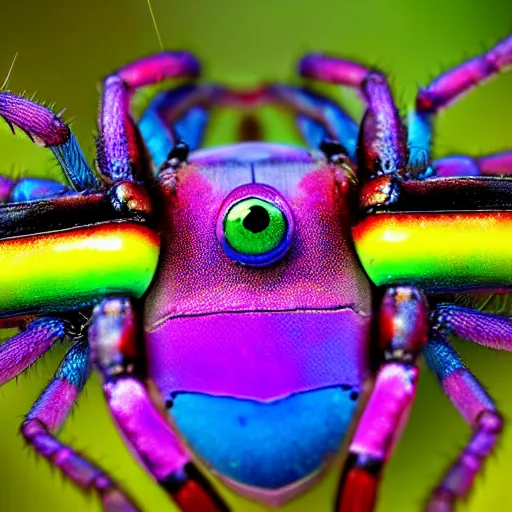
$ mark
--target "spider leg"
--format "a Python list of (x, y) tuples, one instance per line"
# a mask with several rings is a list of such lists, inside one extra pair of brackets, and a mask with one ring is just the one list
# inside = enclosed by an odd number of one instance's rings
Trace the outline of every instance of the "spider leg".
[[(339, 141), (350, 158), (354, 159), (358, 132), (358, 125), (335, 103), (307, 89), (278, 84), (267, 85), (255, 90), (245, 91), (238, 91), (214, 85), (203, 85), (188, 84), (157, 95), (140, 120), (139, 129), (157, 168), (166, 161), (171, 150), (181, 140), (185, 141), (191, 150), (197, 149), (202, 141), (208, 118), (208, 110), (217, 105), (247, 109), (255, 108), (261, 104), (274, 103), (290, 109), (296, 113), (299, 130), (308, 145), (313, 148), (318, 148), (323, 140), (327, 138)], [(246, 136), (242, 133), (242, 139), (247, 140)]]
[(342, 476), (336, 512), (372, 512), (376, 500), (378, 487), (382, 471), (406, 420), (415, 395), (419, 370), (415, 361), (427, 340), (427, 305), (423, 296), (417, 289), (406, 287), (387, 289), (381, 308), (379, 319), (379, 347), (384, 353), (384, 361), (379, 368), (373, 390), (360, 419), (349, 450), (349, 455)]
[(76, 193), (72, 188), (56, 181), (37, 178), (23, 178), (19, 180), (12, 180), (6, 177), (0, 177), (0, 203), (5, 202), (21, 202), (73, 194)]
[(59, 442), (55, 436), (69, 414), (81, 391), (89, 375), (89, 348), (85, 342), (79, 342), (71, 348), (65, 356), (54, 377), (30, 411), (21, 427), (21, 433), (26, 441), (37, 453), (45, 458), (53, 465), (59, 468), (64, 475), (84, 490), (95, 490), (100, 496), (105, 510), (115, 512), (134, 512), (138, 509), (129, 501), (118, 487), (107, 474), (69, 447)]
[(461, 97), (470, 90), (503, 70), (512, 64), (512, 36), (509, 36), (482, 55), (478, 56), (447, 72), (436, 79), (427, 87), (419, 91), (416, 101), (416, 108), (417, 112), (432, 114), (436, 113)]
[(110, 410), (118, 426), (154, 478), (170, 495), (180, 509), (185, 512), (227, 512), (228, 509), (211, 485), (202, 475), (191, 460), (177, 436), (166, 421), (163, 403), (160, 411), (155, 407), (143, 382), (143, 373), (140, 362), (140, 332), (133, 304), (129, 299), (114, 298), (106, 299), (94, 309), (89, 335), (93, 360), (103, 374), (104, 382), (103, 386)]
[(276, 104), (289, 109), (295, 113), (299, 130), (308, 145), (313, 148), (319, 148), (324, 139), (333, 139), (339, 142), (343, 147), (344, 151), (351, 159), (355, 160), (355, 150), (357, 142), (358, 126), (336, 103), (304, 87), (297, 87), (281, 84), (268, 84), (251, 91), (237, 91), (232, 89), (222, 88), (219, 100), (222, 105), (231, 107), (252, 108), (264, 104)]
[(419, 91), (416, 100), (416, 108), (409, 114), (409, 146), (411, 150), (409, 164), (414, 167), (416, 166), (425, 168), (425, 159), (430, 153), (432, 134), (432, 119), (434, 115), (451, 104), (473, 88), (477, 86), (506, 68), (512, 64), (512, 36), (509, 36), (484, 54), (476, 57), (449, 71), (437, 78), (427, 87)]
[(186, 52), (165, 52), (139, 60), (124, 67), (105, 79), (104, 84), (103, 98), (99, 118), (99, 135), (97, 143), (98, 165), (103, 176), (110, 182), (131, 181), (143, 178), (147, 170), (145, 166), (145, 156), (139, 133), (130, 113), (130, 104), (133, 93), (141, 87), (158, 83), (164, 80), (174, 78), (195, 77), (199, 72), (199, 65), (196, 59)]
[(51, 348), (53, 344), (64, 337), (66, 333), (66, 323), (63, 319), (48, 317), (42, 317), (29, 324), (25, 330), (7, 340), (0, 345), (0, 386), (19, 375), (36, 361)]
[(470, 440), (460, 454), (451, 465), (433, 492), (426, 507), (429, 512), (443, 512), (453, 510), (455, 503), (466, 496), (469, 492), (476, 476), (481, 470), (487, 458), (491, 453), (496, 444), (503, 427), (503, 421), (493, 401), (479, 382), (466, 367), (458, 355), (448, 342), (437, 332), (432, 337), (426, 347), (425, 352), (428, 365), (440, 383), (444, 392), (473, 430), (473, 434)]
[(181, 141), (185, 141), (191, 151), (197, 149), (202, 142), (208, 119), (208, 111), (212, 105), (212, 97), (218, 89), (214, 86), (197, 85), (190, 83), (156, 95), (140, 119), (138, 127), (147, 147), (155, 167), (158, 169), (167, 159), (172, 149)]
[(6, 121), (13, 131), (15, 126), (21, 129), (35, 142), (51, 149), (57, 159), (69, 181), (75, 190), (81, 191), (86, 190), (97, 190), (100, 186), (98, 178), (94, 171), (90, 168), (76, 139), (69, 127), (59, 116), (49, 109), (28, 99), (4, 91), (0, 93), (0, 115)]
[(496, 176), (512, 176), (512, 150), (482, 157), (458, 156), (452, 156), (434, 160), (432, 167), (436, 177), (442, 177), (465, 176), (479, 176), (483, 175)]
[(433, 318), (434, 320), (433, 329), (438, 331), (444, 335), (454, 334), (462, 339), (474, 342), (487, 347), (500, 350), (512, 351), (512, 319), (508, 317), (488, 313), (447, 303), (443, 303), (438, 305), (433, 312)]
[(359, 129), (358, 124), (334, 102), (306, 88), (293, 87), (286, 85), (276, 84), (268, 87), (280, 103), (294, 109), (297, 114), (297, 125), (308, 146), (314, 148), (319, 148), (324, 139), (333, 139), (339, 142), (352, 161), (356, 161), (356, 148)]

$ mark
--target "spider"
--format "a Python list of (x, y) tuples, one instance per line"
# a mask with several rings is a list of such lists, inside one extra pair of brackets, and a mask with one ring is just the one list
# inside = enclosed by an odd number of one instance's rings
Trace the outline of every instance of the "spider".
[[(1, 181), (0, 236), (3, 293), (0, 299), (1, 324), (22, 326), (22, 330), (0, 346), (0, 384), (17, 376), (63, 338), (73, 342), (54, 376), (21, 425), (26, 443), (81, 488), (97, 491), (106, 511), (138, 510), (128, 494), (95, 464), (58, 440), (57, 432), (70, 412), (94, 366), (102, 376), (106, 400), (119, 430), (147, 470), (183, 512), (227, 512), (228, 505), (204, 470), (245, 497), (277, 507), (309, 489), (341, 450), (344, 459), (338, 494), (326, 507), (341, 512), (372, 511), (382, 473), (413, 401), (422, 353), (449, 398), (474, 430), (471, 439), (434, 488), (425, 507), (430, 511), (451, 510), (467, 493), (502, 431), (503, 421), (494, 403), (448, 342), (448, 333), (498, 350), (512, 349), (512, 319), (449, 302), (454, 292), (470, 294), (477, 290), (509, 293), (512, 271), (512, 186), (512, 152), (478, 158), (459, 156), (430, 161), (431, 130), (435, 114), (473, 87), (512, 64), (512, 36), (489, 51), (453, 69), (420, 91), (406, 127), (396, 108), (384, 74), (354, 62), (319, 54), (308, 55), (298, 65), (302, 77), (358, 88), (367, 108), (359, 126), (337, 104), (310, 88), (271, 83), (246, 92), (194, 81), (200, 72), (197, 60), (186, 52), (164, 52), (131, 63), (105, 79), (97, 144), (97, 172), (90, 167), (68, 125), (50, 109), (10, 92), (0, 92), (0, 116), (54, 153), (70, 185), (30, 178)], [(259, 141), (260, 129), (251, 116), (243, 119), (238, 143), (223, 147), (200, 149), (210, 110), (219, 106), (255, 109), (267, 103), (292, 110), (308, 149)], [(168, 79), (188, 79), (185, 84), (157, 94), (137, 123), (129, 112), (135, 90)]]

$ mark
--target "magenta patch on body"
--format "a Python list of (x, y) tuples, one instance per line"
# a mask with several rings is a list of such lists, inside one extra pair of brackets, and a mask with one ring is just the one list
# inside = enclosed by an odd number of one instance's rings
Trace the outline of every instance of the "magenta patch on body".
[[(150, 374), (165, 397), (169, 397), (171, 393), (183, 391), (268, 401), (279, 399), (294, 393), (344, 384), (359, 388), (364, 377), (364, 364), (366, 360), (366, 342), (369, 332), (369, 320), (348, 309), (336, 311), (226, 313), (193, 317), (176, 318), (167, 321), (148, 334), (149, 348)], [(164, 351), (153, 349), (157, 347), (166, 347)]]
[[(367, 363), (366, 352), (369, 339), (368, 324), (371, 313), (370, 286), (354, 252), (350, 230), (352, 224), (351, 211), (350, 180), (340, 168), (315, 160), (303, 149), (270, 144), (246, 143), (227, 149), (217, 149), (195, 154), (189, 165), (163, 174), (160, 183), (161, 203), (164, 209), (161, 230), (163, 235), (161, 263), (146, 303), (145, 320), (149, 375), (164, 395), (174, 390), (207, 392), (269, 400), (291, 393), (323, 386), (361, 383), (361, 368)], [(271, 186), (278, 191), (289, 206), (295, 220), (294, 237), (289, 251), (281, 260), (266, 268), (247, 268), (232, 260), (226, 255), (216, 237), (215, 231), (221, 206), (231, 190), (246, 184)], [(293, 152), (298, 159), (288, 159)]]

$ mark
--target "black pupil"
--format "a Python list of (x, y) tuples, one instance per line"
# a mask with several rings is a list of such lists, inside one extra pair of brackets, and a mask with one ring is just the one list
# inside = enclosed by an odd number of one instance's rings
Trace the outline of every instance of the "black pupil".
[(255, 205), (250, 207), (248, 215), (244, 218), (242, 223), (244, 228), (254, 233), (259, 233), (265, 230), (269, 226), (270, 222), (270, 218), (267, 210), (263, 206)]

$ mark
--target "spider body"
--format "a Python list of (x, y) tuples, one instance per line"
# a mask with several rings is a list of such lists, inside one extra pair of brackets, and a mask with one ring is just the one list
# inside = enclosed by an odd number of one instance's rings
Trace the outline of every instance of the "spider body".
[[(350, 238), (350, 183), (343, 171), (322, 159), (316, 160), (304, 149), (261, 143), (248, 143), (192, 153), (186, 166), (164, 172), (159, 181), (164, 208), (161, 265), (146, 303), (146, 340), (149, 374), (161, 393), (171, 403), (170, 414), (189, 444), (212, 468), (242, 485), (260, 488), (261, 497), (270, 488), (274, 500), (291, 485), (314, 474), (336, 453), (353, 417), (360, 389), (368, 374), (367, 361), (371, 312), (370, 286), (358, 262)], [(231, 207), (248, 197), (267, 198), (270, 187), (280, 195), (275, 197), (293, 225), (293, 241), (287, 254), (273, 265), (253, 269), (229, 258), (217, 240), (215, 226)]]
[[(28, 444), (78, 485), (98, 492), (105, 510), (131, 512), (137, 507), (108, 475), (55, 437), (88, 378), (92, 363), (101, 374), (107, 403), (119, 429), (148, 471), (184, 512), (225, 512), (228, 505), (198, 467), (198, 459), (238, 493), (276, 506), (304, 492), (341, 449), (342, 470), (338, 496), (324, 506), (339, 512), (370, 512), (374, 506), (382, 471), (403, 426), (414, 397), (421, 353), (448, 396), (473, 429), (472, 438), (434, 489), (426, 507), (432, 512), (449, 510), (466, 495), (502, 430), (502, 419), (494, 403), (445, 338), (448, 333), (497, 349), (512, 350), (512, 320), (447, 302), (447, 292), (483, 289), (507, 293), (511, 285), (511, 153), (481, 158), (457, 157), (431, 161), (430, 144), (433, 115), (471, 87), (512, 63), (512, 40), (509, 36), (489, 52), (449, 72), (420, 92), (407, 128), (397, 110), (384, 75), (359, 64), (321, 55), (309, 55), (299, 65), (302, 76), (358, 88), (367, 107), (359, 127), (337, 104), (307, 88), (272, 83), (247, 92), (192, 82), (157, 95), (137, 124), (129, 113), (134, 90), (165, 79), (196, 77), (199, 63), (186, 52), (162, 53), (125, 66), (105, 80), (99, 119), (98, 174), (90, 168), (68, 126), (53, 112), (22, 97), (0, 91), (0, 116), (52, 151), (68, 178), (69, 187), (39, 180), (1, 181), (0, 238), (1, 283), (6, 291), (0, 299), (1, 322), (25, 327), (0, 347), (0, 384), (18, 375), (64, 336), (75, 341), (53, 378), (23, 422), (21, 432)], [(211, 149), (199, 149), (211, 107), (230, 106), (253, 109), (267, 102), (292, 109), (309, 150), (255, 141)], [(241, 125), (240, 140), (260, 132), (247, 122)]]

